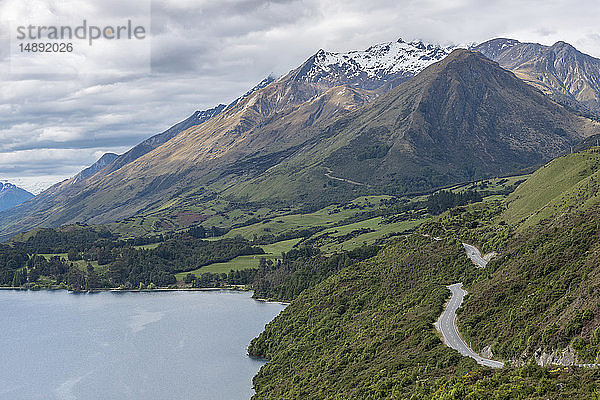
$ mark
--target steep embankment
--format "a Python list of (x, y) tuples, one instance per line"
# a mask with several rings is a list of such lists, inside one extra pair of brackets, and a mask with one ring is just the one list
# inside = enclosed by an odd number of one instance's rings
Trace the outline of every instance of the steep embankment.
[(457, 364), (463, 373), (476, 367), (475, 362), (458, 354), (444, 345), (437, 335), (433, 323), (441, 312), (448, 293), (444, 285), (463, 279), (467, 282), (472, 280), (476, 271), (465, 256), (460, 242), (435, 241), (415, 235), (386, 248), (373, 259), (343, 270), (312, 289), (308, 289), (280, 314), (250, 346), (250, 355), (269, 357), (269, 363), (262, 367), (254, 382), (257, 392), (256, 399), (320, 399), (327, 398), (352, 399), (404, 397), (429, 393), (419, 382), (436, 379), (455, 370)]
[[(307, 289), (280, 314), (250, 346), (250, 354), (269, 358), (269, 363), (262, 367), (254, 382), (257, 394), (254, 399), (430, 399), (474, 398), (581, 399), (593, 398), (600, 378), (592, 369), (560, 369), (550, 372), (531, 364), (521, 368), (507, 367), (499, 371), (476, 365), (474, 361), (443, 345), (433, 326), (447, 297), (446, 284), (460, 280), (468, 284), (486, 278), (485, 270), (475, 268), (467, 258), (459, 241), (450, 239), (434, 241), (419, 235), (413, 235), (388, 246), (375, 257), (365, 262), (346, 268), (312, 288)], [(468, 315), (466, 311), (459, 314), (461, 319)]]
[[(486, 267), (487, 276), (473, 284), (469, 289), (471, 295), (465, 304), (463, 313), (459, 320), (461, 330), (477, 352), (488, 345), (495, 356), (518, 364), (532, 358), (541, 364), (554, 363), (566, 364), (597, 362), (600, 352), (600, 269), (600, 196), (600, 150), (596, 149), (563, 157), (541, 168), (509, 197), (505, 209), (489, 210), (487, 220), (474, 212), (474, 207), (451, 211), (430, 227), (432, 233), (440, 234), (444, 227), (460, 227), (457, 234), (469, 237), (483, 245), (485, 250), (499, 252), (499, 257), (491, 260)], [(447, 228), (444, 233), (451, 234)]]

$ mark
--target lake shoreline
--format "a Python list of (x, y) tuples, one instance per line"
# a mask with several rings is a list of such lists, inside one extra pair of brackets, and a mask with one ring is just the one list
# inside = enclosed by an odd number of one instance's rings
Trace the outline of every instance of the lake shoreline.
[[(0, 290), (33, 291), (56, 291), (63, 290), (75, 294), (89, 294), (106, 292), (125, 293), (129, 292), (134, 293), (138, 293), (143, 292), (147, 293), (152, 292), (192, 292), (196, 291), (201, 292), (229, 291), (238, 292), (249, 292), (254, 290), (247, 288), (234, 286), (230, 287), (217, 287), (195, 288), (166, 288), (144, 289), (130, 289), (108, 288), (89, 290), (76, 291), (65, 288), (57, 287), (29, 288), (0, 286)], [(279, 304), (287, 306), (291, 304), (291, 302), (273, 300), (262, 298), (255, 298), (251, 297), (252, 300), (270, 304)]]
[[(263, 331), (265, 326), (284, 309), (284, 305), (250, 301), (253, 292), (220, 288), (188, 288), (151, 291), (179, 293), (156, 295), (107, 293), (102, 292), (141, 292), (137, 290), (100, 290), (97, 295), (70, 296), (68, 291), (55, 288), (25, 292), (23, 288), (4, 287), (0, 291), (0, 301), (3, 305), (2, 321), (6, 329), (3, 340), (7, 340), (6, 359), (13, 367), (7, 376), (16, 383), (6, 389), (27, 398), (54, 398), (53, 394), (74, 394), (65, 398), (127, 398), (141, 400), (157, 393), (163, 398), (190, 398), (198, 395), (198, 387), (202, 387), (205, 398), (249, 399), (253, 395), (252, 380), (266, 360), (249, 356), (247, 350), (249, 342)], [(27, 382), (27, 371), (41, 371), (29, 386), (20, 383)], [(166, 360), (173, 366), (166, 371), (162, 362), (154, 362), (158, 358)], [(131, 381), (139, 390), (131, 392)], [(62, 366), (65, 358), (72, 361)], [(35, 393), (42, 393), (48, 396), (40, 397)], [(24, 337), (36, 338), (24, 341)]]
[(45, 287), (35, 288), (11, 287), (1, 286), (0, 290), (38, 291), (51, 291), (64, 290), (71, 293), (89, 293), (112, 292), (176, 292), (180, 291), (184, 292), (203, 291), (229, 291), (246, 292), (253, 290), (249, 289), (237, 287), (217, 287), (195, 288), (166, 288), (144, 289), (131, 289), (109, 288), (101, 288), (90, 290), (72, 290), (62, 287)]

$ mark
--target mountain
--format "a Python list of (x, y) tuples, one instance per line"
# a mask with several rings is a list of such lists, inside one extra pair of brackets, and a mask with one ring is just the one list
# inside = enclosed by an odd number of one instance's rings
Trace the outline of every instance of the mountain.
[[(104, 222), (130, 216), (164, 200), (168, 196), (211, 183), (215, 178), (210, 174), (237, 174), (250, 166), (254, 176), (288, 156), (308, 140), (318, 140), (309, 130), (318, 123), (329, 121), (353, 108), (364, 104), (390, 88), (398, 81), (404, 80), (446, 55), (447, 50), (418, 42), (406, 43), (399, 41), (372, 47), (366, 51), (342, 54), (332, 53), (326, 54), (350, 60), (342, 65), (349, 70), (341, 74), (340, 65), (336, 67), (337, 74), (325, 79), (322, 69), (328, 66), (317, 53), (296, 69), (276, 80), (271, 76), (226, 107), (219, 106), (209, 120), (198, 126), (195, 116), (152, 138), (120, 156), (81, 186), (73, 185), (71, 180), (54, 186), (43, 193), (35, 204), (0, 217), (0, 225), (7, 224), (16, 228), (12, 221), (27, 221), (23, 229), (41, 224), (54, 225), (80, 220)], [(367, 57), (379, 57), (382, 61), (370, 64), (363, 62)], [(378, 86), (378, 93), (369, 93), (361, 88)], [(406, 70), (391, 65), (398, 62), (406, 66)], [(350, 82), (353, 87), (334, 89)], [(128, 181), (129, 190), (120, 191)], [(366, 69), (357, 75), (358, 67)], [(205, 178), (199, 180), (198, 173)], [(365, 81), (360, 84), (359, 77)]]
[(29, 192), (10, 183), (4, 182), (5, 183), (0, 182), (0, 211), (9, 209), (30, 199), (35, 196)]
[(483, 43), (473, 48), (513, 72), (520, 78), (549, 95), (559, 102), (580, 111), (598, 116), (600, 115), (600, 59), (585, 54), (579, 51), (570, 44), (560, 41), (550, 46), (546, 46), (536, 43), (524, 43), (511, 39), (497, 38)]
[(113, 162), (113, 161), (119, 157), (119, 155), (112, 153), (106, 153), (101, 156), (101, 158), (89, 167), (83, 170), (72, 178), (73, 183), (80, 182), (78, 181), (84, 180), (95, 174), (102, 169)]
[(266, 182), (280, 181), (280, 185), (295, 186), (295, 190), (289, 190), (289, 201), (313, 190), (312, 200), (318, 192), (331, 198), (336, 188), (328, 186), (327, 175), (361, 184), (346, 184), (343, 189), (352, 196), (370, 188), (389, 193), (423, 191), (453, 183), (506, 174), (547, 161), (561, 154), (580, 139), (599, 131), (600, 125), (571, 113), (478, 52), (455, 50), (451, 55), (424, 70), (420, 74), (373, 101), (321, 129), (320, 144), (294, 156), (284, 164), (270, 169), (268, 175), (249, 182), (241, 192), (254, 201), (284, 196), (266, 189)]
[[(107, 175), (99, 173), (87, 180), (85, 186), (69, 189), (65, 185), (43, 193), (35, 203), (0, 214), (0, 232), (5, 235), (40, 225), (57, 225), (75, 222), (104, 223), (159, 210), (177, 218), (177, 207), (197, 210), (208, 200), (218, 196), (234, 201), (274, 207), (318, 207), (366, 193), (404, 193), (427, 190), (454, 183), (509, 173), (544, 162), (560, 154), (584, 137), (600, 132), (598, 124), (571, 113), (476, 51), (456, 50), (448, 56), (424, 69), (415, 77), (396, 86), (383, 83), (376, 90), (366, 91), (347, 78), (353, 74), (334, 74), (342, 80), (318, 78), (306, 72), (321, 68), (320, 57), (313, 56), (298, 68), (245, 97), (234, 105), (203, 123), (184, 130), (163, 144)], [(394, 70), (389, 70), (389, 81), (400, 79)]]
[(224, 108), (225, 109), (229, 109), (235, 106), (240, 101), (245, 98), (246, 98), (255, 92), (267, 86), (271, 83), (277, 79), (272, 75), (269, 75), (268, 77), (264, 79), (260, 82), (254, 87), (238, 98), (236, 99)]
[(215, 107), (207, 110), (194, 112), (191, 116), (161, 133), (151, 137), (145, 140), (111, 162), (109, 167), (103, 170), (103, 174), (107, 175), (116, 170), (146, 154), (152, 150), (163, 144), (181, 132), (192, 127), (203, 123), (217, 115), (227, 107), (223, 104), (220, 104)]
[(453, 47), (442, 47), (438, 45), (426, 44), (421, 41), (406, 42), (399, 38), (399, 41), (374, 45), (363, 51), (352, 51), (344, 53), (327, 52), (321, 49), (300, 68), (296, 75), (297, 80), (327, 85), (329, 87), (343, 84), (362, 89), (373, 90), (385, 85), (396, 85), (412, 77), (428, 66), (443, 59), (452, 51)]

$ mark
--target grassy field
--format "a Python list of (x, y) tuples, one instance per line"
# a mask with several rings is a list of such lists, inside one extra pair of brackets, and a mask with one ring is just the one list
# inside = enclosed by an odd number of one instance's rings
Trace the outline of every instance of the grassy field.
[[(69, 261), (75, 265), (80, 269), (84, 271), (87, 270), (87, 264), (91, 264), (95, 270), (99, 270), (104, 269), (105, 266), (99, 266), (97, 261), (92, 261), (78, 260), (76, 261)], [(62, 260), (67, 261), (68, 261), (68, 258), (67, 253), (57, 253), (53, 254), (39, 254), (39, 255), (44, 257), (48, 260), (54, 256), (59, 256)]]
[[(387, 223), (385, 217), (377, 217), (355, 223), (327, 229), (312, 236), (309, 240), (315, 241), (320, 249), (325, 253), (332, 253), (338, 251), (351, 250), (366, 244), (373, 244), (380, 240), (393, 235), (403, 233), (418, 226), (430, 218), (428, 215), (427, 217), (418, 218), (405, 221)], [(340, 238), (353, 232), (359, 233), (360, 229), (366, 229), (370, 230), (369, 232), (361, 233), (340, 242)]]
[[(197, 276), (201, 275), (203, 273), (228, 273), (232, 270), (240, 270), (258, 267), (260, 258), (275, 260), (282, 258), (282, 253), (287, 252), (302, 239), (298, 238), (261, 246), (266, 254), (260, 255), (239, 256), (228, 262), (216, 263), (205, 266), (190, 272)], [(177, 280), (182, 280), (189, 272), (176, 274)]]
[(502, 191), (512, 187), (517, 183), (521, 183), (531, 176), (531, 174), (525, 174), (521, 175), (518, 175), (501, 178), (496, 178), (483, 180), (472, 183), (458, 185), (449, 189), (454, 192), (459, 192), (470, 189), (471, 190), (485, 191), (496, 192)]
[(270, 220), (231, 230), (225, 237), (233, 237), (240, 235), (248, 239), (252, 239), (255, 235), (259, 237), (266, 234), (271, 234), (276, 235), (295, 230), (304, 229), (319, 226), (327, 228), (338, 224), (345, 219), (352, 217), (360, 213), (376, 210), (380, 208), (382, 200), (392, 198), (389, 196), (365, 196), (356, 199), (346, 205), (333, 205), (322, 209), (312, 213), (304, 214), (291, 214), (277, 217)]
[(510, 208), (502, 215), (509, 224), (516, 224), (520, 222), (525, 222), (522, 227), (531, 226), (555, 213), (556, 209), (573, 202), (568, 197), (576, 197), (579, 192), (586, 193), (583, 189), (596, 174), (600, 165), (600, 153), (597, 149), (569, 155), (557, 159), (536, 171), (527, 182), (512, 193), (507, 200)]

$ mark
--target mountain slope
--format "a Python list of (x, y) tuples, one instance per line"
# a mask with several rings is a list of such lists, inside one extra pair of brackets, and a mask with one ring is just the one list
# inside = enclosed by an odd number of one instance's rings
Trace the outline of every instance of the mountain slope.
[[(439, 47), (417, 43), (407, 44), (399, 42), (382, 45), (362, 53), (387, 60), (374, 68), (368, 64), (363, 67), (369, 71), (357, 75), (366, 80), (362, 85), (356, 75), (357, 63), (346, 63), (343, 67), (349, 69), (344, 73), (340, 73), (342, 65), (337, 67), (337, 74), (325, 78), (323, 74), (324, 65), (315, 54), (298, 68), (275, 81), (270, 77), (227, 107), (204, 124), (198, 125), (183, 123), (188, 129), (178, 134), (158, 149), (153, 138), (150, 147), (144, 143), (121, 156), (82, 186), (72, 187), (68, 183), (55, 186), (45, 192), (29, 207), (13, 211), (10, 215), (0, 215), (0, 224), (10, 232), (39, 225), (54, 225), (81, 220), (96, 222), (107, 222), (132, 215), (172, 195), (214, 182), (216, 173), (222, 180), (231, 173), (237, 174), (251, 166), (258, 166), (260, 172), (289, 155), (310, 137), (315, 141), (314, 132), (308, 132), (316, 123), (331, 120), (352, 107), (363, 104), (377, 94), (361, 91), (360, 86), (371, 87), (378, 86), (378, 93), (382, 93), (393, 86), (392, 82), (404, 79), (446, 55)], [(393, 60), (411, 60), (406, 71), (401, 68), (390, 68), (388, 59), (393, 50)], [(353, 89), (333, 90), (336, 86), (352, 82)], [(161, 146), (171, 135), (166, 132), (159, 136)], [(311, 72), (318, 71), (319, 79), (306, 79)], [(127, 169), (115, 174), (126, 165)]]
[[(457, 399), (467, 398), (588, 399), (597, 397), (600, 377), (596, 368), (575, 368), (574, 363), (600, 363), (600, 223), (600, 148), (559, 158), (539, 169), (505, 201), (495, 201), (454, 208), (421, 227), (416, 234), (405, 236), (384, 247), (375, 258), (345, 268), (303, 292), (251, 342), (249, 354), (270, 359), (254, 379), (256, 394), (253, 399), (339, 398), (350, 399)], [(479, 352), (493, 352), (494, 358), (506, 361), (504, 369), (492, 370), (473, 365), (472, 360), (442, 346), (432, 327), (449, 295), (444, 285), (463, 281), (469, 294), (458, 314), (458, 323), (462, 336)], [(500, 253), (483, 269), (474, 268), (461, 246), (464, 241), (478, 244), (485, 250)], [(570, 365), (570, 368), (558, 368), (554, 365)]]
[[(325, 128), (326, 136), (319, 145), (297, 155), (286, 163), (269, 171), (269, 175), (249, 182), (241, 192), (253, 199), (267, 198), (276, 195), (260, 185), (276, 179), (298, 182), (298, 188), (311, 187), (321, 191), (328, 182), (326, 172), (331, 171), (330, 175), (391, 192), (421, 191), (457, 182), (504, 174), (545, 162), (563, 152), (580, 139), (599, 131), (599, 125), (582, 117), (575, 116), (479, 53), (457, 50), (442, 61), (427, 68), (416, 77)], [(346, 184), (344, 190), (357, 190), (356, 185)], [(234, 195), (236, 187), (227, 192)]]
[(34, 195), (25, 190), (14, 185), (10, 183), (5, 182), (5, 183), (0, 182), (0, 211), (9, 209), (18, 205), (34, 197)]
[[(86, 181), (85, 185), (57, 186), (41, 194), (37, 202), (0, 216), (0, 220), (7, 224), (10, 230), (26, 229), (39, 225), (57, 225), (84, 220), (91, 223), (111, 221), (130, 216), (154, 204), (159, 204), (170, 197), (211, 183), (215, 173), (219, 176), (230, 176), (261, 173), (308, 139), (300, 134), (295, 134), (316, 122), (329, 119), (346, 108), (351, 108), (363, 103), (369, 96), (350, 89), (343, 91), (333, 89), (318, 96), (305, 104), (297, 105), (282, 100), (282, 111), (270, 109), (270, 97), (280, 95), (281, 85), (262, 90), (200, 126), (189, 129), (165, 144), (106, 176), (100, 172)], [(252, 128), (261, 132), (250, 144)], [(259, 154), (265, 146), (271, 151), (266, 154)], [(270, 123), (260, 124), (270, 116)], [(279, 113), (285, 113), (285, 118), (278, 118)]]
[(95, 174), (110, 164), (120, 156), (114, 153), (106, 153), (101, 156), (101, 158), (89, 167), (83, 170), (72, 178), (73, 183), (80, 182), (78, 181), (84, 180)]
[(453, 234), (483, 247), (484, 252), (496, 252), (500, 255), (486, 265), (487, 275), (466, 289), (470, 294), (458, 323), (464, 336), (479, 350), (489, 346), (497, 358), (512, 361), (516, 366), (533, 359), (539, 364), (600, 363), (600, 268), (600, 227), (598, 223), (600, 212), (600, 148), (592, 149), (556, 159), (538, 170), (512, 193), (504, 204), (495, 208), (479, 206), (480, 211), (475, 211), (473, 207), (449, 212), (428, 230), (429, 234), (447, 236)]
[(220, 113), (226, 106), (220, 103), (217, 107), (203, 111), (197, 111), (185, 120), (178, 123), (167, 130), (144, 141), (134, 147), (119, 157), (111, 163), (109, 167), (104, 170), (102, 174), (107, 175), (130, 163), (166, 142), (181, 132), (194, 126), (202, 124)]
[(508, 173), (546, 161), (560, 154), (582, 138), (599, 132), (599, 125), (571, 113), (477, 52), (456, 49), (451, 55), (425, 69), (414, 78), (384, 93), (388, 86), (384, 81), (375, 92), (347, 86), (331, 86), (338, 82), (333, 79), (306, 80), (306, 70), (312, 70), (318, 57), (314, 56), (297, 69), (247, 96), (204, 123), (185, 130), (163, 144), (108, 175), (98, 174), (76, 189), (47, 191), (33, 204), (0, 215), (0, 227), (5, 235), (42, 224), (55, 225), (74, 222), (103, 223), (170, 206), (182, 198), (194, 198), (193, 207), (200, 207), (206, 197), (223, 196), (237, 201), (314, 207), (348, 199), (362, 193), (402, 193), (426, 190), (453, 183)]
[(432, 388), (416, 382), (430, 384), (444, 375), (451, 375), (453, 370), (458, 369), (462, 375), (479, 367), (470, 359), (462, 357), (442, 344), (432, 324), (442, 311), (447, 292), (444, 286), (460, 279), (470, 281), (476, 271), (462, 255), (460, 244), (436, 242), (415, 235), (388, 246), (372, 259), (343, 269), (317, 286), (306, 290), (273, 320), (249, 347), (249, 354), (270, 359), (253, 379), (256, 392), (252, 399), (377, 399), (424, 398)]
[(498, 38), (483, 43), (473, 48), (498, 63), (503, 67), (512, 71), (520, 78), (551, 96), (558, 101), (573, 108), (600, 116), (600, 60), (580, 52), (568, 43), (558, 42), (551, 46), (546, 46), (535, 43), (522, 43), (517, 40)]

